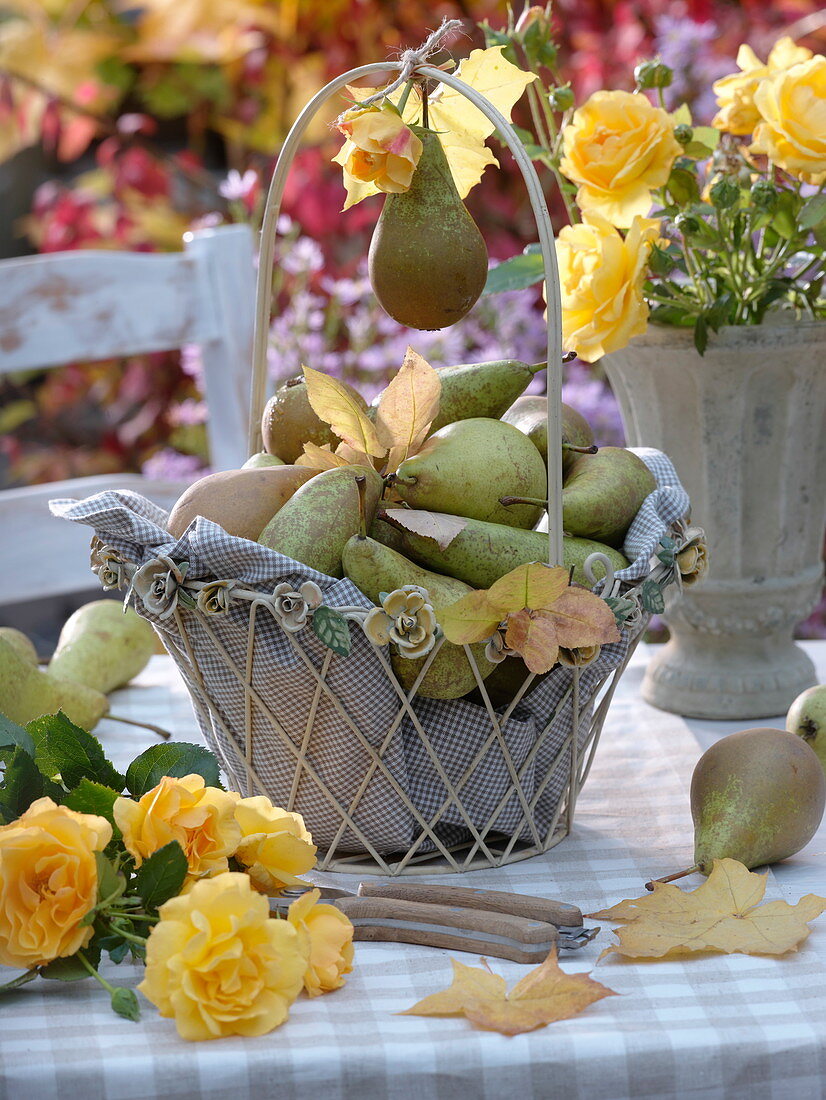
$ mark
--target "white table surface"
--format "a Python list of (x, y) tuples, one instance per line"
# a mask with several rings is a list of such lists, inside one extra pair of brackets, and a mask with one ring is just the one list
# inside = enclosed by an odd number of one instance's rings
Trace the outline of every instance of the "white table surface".
[[(593, 975), (622, 996), (604, 999), (575, 1018), (514, 1038), (474, 1029), (463, 1019), (425, 1019), (395, 1014), (450, 983), (450, 951), (402, 945), (358, 944), (355, 970), (342, 990), (316, 1000), (298, 999), (285, 1026), (262, 1038), (187, 1043), (143, 1000), (141, 1024), (132, 1024), (111, 1014), (105, 993), (92, 983), (35, 982), (0, 1003), (0, 1099), (118, 1100), (122, 1098), (337, 1098), (425, 1100), (549, 1097), (618, 1100), (625, 1097), (812, 1100), (826, 1096), (826, 914), (798, 952), (781, 959), (714, 955), (640, 965), (606, 957)], [(551, 852), (497, 871), (474, 872), (448, 881), (564, 898), (589, 911), (641, 893), (644, 880), (690, 864), (693, 846), (688, 796), (691, 771), (702, 750), (720, 736), (748, 724), (686, 720), (649, 708), (638, 696), (647, 650), (640, 646), (614, 698), (592, 772), (578, 803), (574, 833)], [(112, 712), (167, 727), (177, 740), (201, 741), (182, 683), (168, 658), (157, 657), (130, 688), (113, 695)], [(807, 892), (826, 894), (826, 822), (808, 847), (769, 873), (767, 896), (795, 901)], [(144, 730), (107, 720), (96, 730), (115, 765), (121, 768), (156, 739)], [(613, 935), (605, 925), (594, 944), (561, 958), (566, 971), (590, 971)], [(137, 967), (103, 968), (108, 979), (131, 986), (141, 979)], [(528, 968), (493, 959), (493, 969), (514, 983)], [(805, 644), (826, 682), (826, 642)], [(699, 886), (701, 876), (691, 876), (683, 885)], [(471, 955), (457, 955), (466, 964), (479, 962)], [(783, 725), (779, 718), (754, 724)], [(0, 981), (13, 976), (0, 967)]]

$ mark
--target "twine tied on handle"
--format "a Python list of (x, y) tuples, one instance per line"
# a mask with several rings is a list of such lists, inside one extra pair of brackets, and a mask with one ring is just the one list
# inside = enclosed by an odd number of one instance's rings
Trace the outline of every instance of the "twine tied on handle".
[(445, 17), (439, 27), (431, 33), (422, 45), (417, 49), (408, 49), (403, 52), (399, 60), (401, 67), (399, 75), (388, 87), (382, 89), (371, 96), (360, 101), (359, 106), (366, 106), (389, 95), (410, 79), (416, 68), (424, 64), (432, 53), (436, 50), (440, 43), (449, 33), (462, 28), (461, 20), (449, 19)]

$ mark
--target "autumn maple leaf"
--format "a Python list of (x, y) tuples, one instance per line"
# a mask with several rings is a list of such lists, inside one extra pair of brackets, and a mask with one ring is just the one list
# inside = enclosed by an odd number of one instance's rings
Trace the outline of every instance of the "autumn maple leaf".
[(593, 980), (586, 974), (566, 974), (558, 965), (556, 950), (552, 950), (542, 964), (531, 971), (508, 992), (504, 978), (483, 967), (469, 967), (453, 959), (453, 981), (450, 987), (423, 999), (400, 1014), (436, 1017), (463, 1016), (476, 1027), (512, 1035), (534, 1030), (550, 1023), (577, 1015), (591, 1004), (605, 997), (616, 995), (613, 991)]
[(752, 873), (741, 863), (732, 859), (714, 860), (711, 873), (706, 881), (693, 891), (687, 892), (674, 885), (654, 882), (652, 893), (640, 898), (625, 900), (610, 908), (588, 915), (593, 918), (619, 922), (625, 926), (614, 931), (620, 942), (605, 949), (600, 957), (613, 953), (630, 958), (659, 958), (703, 951), (757, 955), (780, 955), (797, 949), (810, 932), (808, 922), (826, 910), (826, 899), (809, 893), (793, 906), (780, 899), (762, 904), (768, 876)]

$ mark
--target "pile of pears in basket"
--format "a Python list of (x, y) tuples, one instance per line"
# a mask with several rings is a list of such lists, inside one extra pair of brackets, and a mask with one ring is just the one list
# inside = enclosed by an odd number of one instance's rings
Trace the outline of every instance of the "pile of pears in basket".
[[(231, 535), (254, 540), (328, 576), (349, 578), (375, 605), (387, 594), (413, 584), (427, 590), (435, 615), (474, 590), (485, 589), (520, 565), (547, 561), (547, 398), (524, 393), (540, 367), (509, 359), (434, 369), (410, 348), (401, 369), (370, 407), (350, 385), (311, 369), (282, 385), (266, 406), (261, 427), (266, 450), (250, 458), (243, 469), (210, 474), (187, 489), (167, 521), (171, 535), (180, 537), (197, 514), (217, 522)], [(616, 571), (629, 565), (619, 548), (645, 497), (657, 486), (651, 472), (633, 452), (618, 447), (595, 448), (591, 427), (577, 411), (562, 405), (564, 563), (576, 583), (591, 585), (582, 566), (591, 553), (602, 552)], [(417, 693), (428, 698), (457, 698), (472, 692), (477, 681), (462, 647), (445, 642), (429, 666)], [(482, 643), (471, 648), (492, 699), (510, 697), (528, 675), (521, 659), (490, 663)], [(419, 674), (423, 658), (392, 661), (400, 682), (409, 689)]]

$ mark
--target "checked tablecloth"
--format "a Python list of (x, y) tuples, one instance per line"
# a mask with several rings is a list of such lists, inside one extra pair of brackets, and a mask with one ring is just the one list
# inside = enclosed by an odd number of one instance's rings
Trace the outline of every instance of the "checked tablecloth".
[[(603, 1000), (578, 1017), (514, 1039), (472, 1029), (464, 1020), (403, 1017), (395, 1014), (450, 982), (450, 952), (402, 945), (358, 944), (355, 970), (344, 989), (326, 997), (295, 1002), (288, 1023), (267, 1037), (188, 1044), (145, 1001), (140, 1025), (112, 1015), (106, 994), (92, 983), (35, 982), (0, 1002), (0, 1099), (5, 1100), (135, 1100), (146, 1097), (305, 1100), (375, 1100), (506, 1100), (510, 1097), (616, 1100), (627, 1097), (815, 1100), (826, 1095), (826, 915), (798, 952), (783, 959), (711, 956), (643, 965), (604, 959), (593, 975), (621, 995)], [(589, 911), (640, 893), (644, 880), (690, 864), (693, 849), (687, 786), (701, 747), (735, 726), (721, 723), (692, 724), (642, 704), (638, 688), (648, 651), (641, 645), (616, 693), (590, 777), (578, 802), (574, 833), (548, 854), (496, 871), (481, 871), (445, 881), (564, 898)], [(170, 660), (158, 657), (132, 688), (113, 696), (112, 713), (160, 724), (182, 741), (200, 738), (189, 705)], [(826, 826), (807, 848), (770, 875), (767, 897), (797, 898), (807, 892), (826, 893)], [(106, 720), (98, 730), (115, 765), (122, 766), (150, 742), (146, 732)], [(613, 936), (605, 925), (596, 941), (577, 954), (562, 955), (565, 970), (589, 970)], [(524, 966), (492, 959), (492, 967), (512, 983), (527, 972)], [(136, 984), (139, 971), (125, 966), (103, 971), (118, 984)], [(826, 680), (826, 643), (808, 649), (819, 662), (820, 681)], [(0, 981), (13, 976), (0, 968)]]

